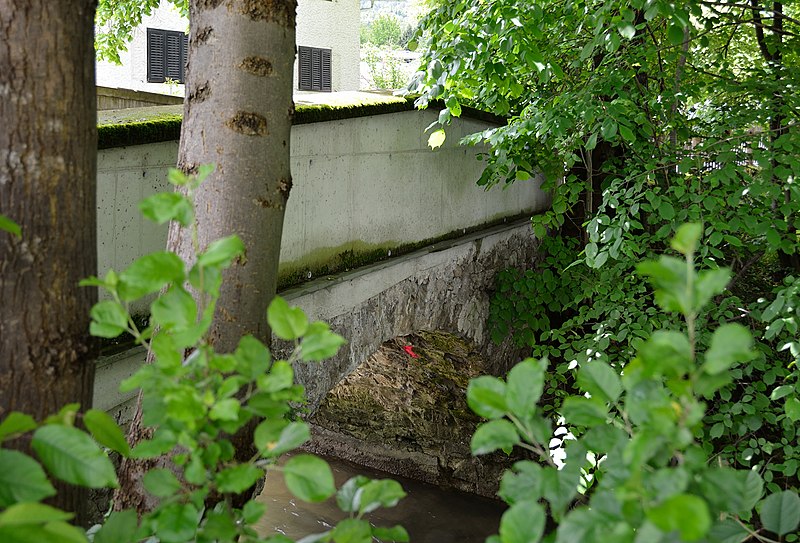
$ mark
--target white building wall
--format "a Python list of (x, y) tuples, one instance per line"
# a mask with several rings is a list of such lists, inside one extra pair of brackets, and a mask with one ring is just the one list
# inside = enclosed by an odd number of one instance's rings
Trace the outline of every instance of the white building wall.
[[(298, 0), (296, 42), (298, 46), (332, 49), (332, 88), (333, 92), (358, 90), (360, 82), (360, 41), (359, 36), (360, 14), (360, 0)], [(294, 88), (297, 89), (297, 63), (295, 63), (294, 74)]]
[[(359, 0), (298, 0), (296, 40), (298, 45), (332, 49), (332, 91), (359, 90), (359, 33), (360, 15)], [(122, 66), (105, 61), (97, 62), (97, 85), (184, 96), (184, 86), (147, 82), (147, 51), (146, 28), (153, 28), (180, 31), (188, 31), (188, 22), (167, 0), (162, 0), (161, 4), (151, 15), (144, 18), (142, 24), (133, 31), (133, 38), (126, 51), (120, 52)], [(293, 78), (295, 90), (297, 87), (297, 64), (295, 63)]]

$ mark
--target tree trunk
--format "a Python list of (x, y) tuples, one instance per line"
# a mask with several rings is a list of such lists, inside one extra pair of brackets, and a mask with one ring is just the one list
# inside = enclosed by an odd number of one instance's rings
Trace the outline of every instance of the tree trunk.
[[(89, 311), (96, 300), (96, 289), (78, 287), (79, 280), (96, 273), (96, 103), (93, 36), (95, 0), (5, 0), (0, 3), (0, 212), (19, 223), (23, 231), (20, 239), (0, 231), (0, 419), (15, 410), (25, 412), (40, 420), (68, 403), (79, 402), (84, 410), (91, 406), (95, 358), (94, 343), (88, 334)], [(85, 490), (61, 488), (56, 505), (82, 515), (85, 507)]]
[[(214, 163), (217, 168), (195, 195), (199, 227), (199, 245), (202, 250), (213, 240), (235, 233), (241, 237), (247, 249), (246, 259), (236, 263), (226, 271), (210, 337), (219, 352), (234, 351), (241, 336), (250, 333), (265, 342), (270, 338), (264, 311), (275, 293), (284, 212), (291, 185), (289, 143), (293, 111), (292, 79), (295, 50), (295, 0), (191, 0), (190, 5), (190, 33), (185, 105), (178, 164), (184, 172), (192, 173), (202, 164)], [(122, 466), (121, 489), (115, 498), (116, 508), (133, 507), (141, 512), (149, 506), (138, 482), (143, 474), (143, 465), (127, 462)], [(195, 260), (191, 232), (173, 223), (169, 231), (168, 249), (177, 252), (190, 266)], [(250, 433), (234, 440), (241, 458), (252, 457), (252, 427)], [(146, 435), (140, 427), (133, 427), (131, 437)]]

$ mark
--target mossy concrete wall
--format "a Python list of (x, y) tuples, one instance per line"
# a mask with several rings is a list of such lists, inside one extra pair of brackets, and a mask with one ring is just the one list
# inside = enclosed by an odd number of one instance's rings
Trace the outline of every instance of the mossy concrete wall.
[[(464, 135), (487, 128), (491, 123), (469, 118), (455, 119), (448, 129), (448, 137), (443, 147), (431, 152), (423, 129), (436, 119), (439, 111), (409, 111), (294, 125), (291, 140), (293, 186), (287, 207), (281, 254), (281, 271), (284, 283), (332, 271), (329, 264), (339, 262), (338, 269), (364, 263), (390, 251), (455, 234), (507, 218), (534, 213), (548, 206), (547, 196), (539, 190), (539, 180), (519, 182), (508, 188), (485, 191), (475, 184), (483, 168), (475, 155), (483, 149), (458, 146), (458, 140)], [(101, 149), (98, 156), (98, 264), (101, 275), (110, 268), (120, 270), (145, 253), (164, 249), (167, 229), (142, 220), (136, 203), (154, 192), (169, 189), (165, 172), (176, 163), (177, 141)]]

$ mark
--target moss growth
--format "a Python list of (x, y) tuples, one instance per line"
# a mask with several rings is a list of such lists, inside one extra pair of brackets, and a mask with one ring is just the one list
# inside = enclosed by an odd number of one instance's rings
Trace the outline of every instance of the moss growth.
[(278, 290), (283, 291), (316, 278), (338, 274), (364, 266), (373, 264), (429, 247), (432, 252), (446, 248), (437, 246), (469, 234), (506, 223), (511, 223), (531, 216), (529, 212), (507, 217), (497, 217), (484, 223), (469, 228), (456, 230), (440, 236), (412, 243), (394, 244), (390, 242), (374, 245), (370, 245), (360, 241), (350, 242), (342, 246), (317, 249), (297, 261), (281, 262), (278, 277)]
[[(182, 117), (182, 106), (177, 106), (159, 106), (103, 112), (99, 117), (98, 130), (98, 149), (102, 149), (179, 140)], [(413, 97), (378, 96), (374, 101), (355, 101), (348, 103), (318, 104), (298, 104), (292, 123), (296, 125), (347, 119), (415, 110)], [(472, 118), (495, 124), (505, 124), (506, 119), (473, 108), (462, 107), (462, 117)], [(441, 101), (434, 101), (427, 106), (432, 109), (441, 109), (445, 107)]]
[(103, 149), (178, 140), (180, 136), (182, 116), (174, 114), (161, 114), (142, 120), (119, 122), (115, 124), (106, 124), (98, 126), (98, 149)]

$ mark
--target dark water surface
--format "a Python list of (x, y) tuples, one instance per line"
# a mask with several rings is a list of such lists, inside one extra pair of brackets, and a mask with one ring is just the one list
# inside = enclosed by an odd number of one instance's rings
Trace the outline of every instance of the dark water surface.
[[(460, 492), (443, 490), (435, 486), (387, 474), (352, 464), (342, 460), (326, 458), (334, 472), (337, 488), (350, 478), (360, 474), (376, 479), (391, 478), (399, 481), (408, 495), (394, 508), (378, 510), (366, 516), (374, 525), (383, 526), (403, 525), (409, 533), (412, 543), (482, 543), (488, 535), (497, 533), (500, 517), (506, 506), (502, 503)], [(267, 511), (257, 527), (260, 533), (268, 535), (276, 531), (296, 540), (308, 535), (328, 530), (339, 520), (344, 519), (347, 515), (339, 510), (333, 498), (319, 504), (308, 504), (292, 496), (286, 488), (280, 475), (276, 473), (267, 477), (266, 487), (259, 500), (268, 505)]]

